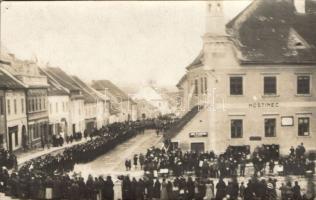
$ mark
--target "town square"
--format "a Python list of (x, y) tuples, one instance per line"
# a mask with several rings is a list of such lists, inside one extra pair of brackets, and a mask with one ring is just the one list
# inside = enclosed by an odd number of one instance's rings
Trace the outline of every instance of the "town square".
[(315, 174), (316, 142), (316, 0), (207, 0), (196, 1), (1, 1), (0, 46), (0, 200), (179, 200), (316, 200), (316, 178)]

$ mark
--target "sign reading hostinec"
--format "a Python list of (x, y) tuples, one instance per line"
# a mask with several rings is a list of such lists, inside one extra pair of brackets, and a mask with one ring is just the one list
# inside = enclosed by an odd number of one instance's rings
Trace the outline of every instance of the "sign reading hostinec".
[(286, 117), (281, 117), (281, 125), (284, 126), (293, 126), (294, 124), (294, 120), (293, 116), (284, 116)]
[(279, 103), (277, 102), (253, 102), (255, 103), (250, 103), (249, 106), (249, 108), (275, 108), (279, 107)]
[(208, 132), (190, 132), (189, 135), (191, 137), (207, 137), (208, 136)]

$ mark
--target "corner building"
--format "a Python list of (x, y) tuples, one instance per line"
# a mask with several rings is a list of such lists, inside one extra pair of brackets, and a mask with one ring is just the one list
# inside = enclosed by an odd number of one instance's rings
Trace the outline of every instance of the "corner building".
[(289, 149), (303, 143), (307, 150), (316, 150), (316, 87), (316, 32), (316, 16), (312, 9), (299, 13), (292, 0), (273, 0), (269, 1), (261, 0), (254, 0), (249, 6), (228, 23), (224, 24), (223, 1), (207, 1), (206, 32), (203, 38), (203, 48), (199, 55), (187, 68), (187, 72), (177, 85), (183, 97), (182, 104), (186, 112), (200, 104), (201, 109), (171, 140), (185, 150), (206, 151), (213, 150), (217, 153), (224, 152), (227, 146), (248, 147), (251, 152), (258, 146), (265, 145), (277, 145), (281, 154), (288, 154)]

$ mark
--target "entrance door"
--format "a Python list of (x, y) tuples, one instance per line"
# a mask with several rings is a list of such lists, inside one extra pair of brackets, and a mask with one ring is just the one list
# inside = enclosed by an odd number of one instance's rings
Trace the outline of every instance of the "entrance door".
[(72, 125), (73, 133), (73, 134), (76, 133), (76, 125), (74, 124)]
[(18, 132), (18, 127), (16, 126), (12, 127), (9, 127), (8, 135), (9, 137), (9, 151), (11, 152), (13, 151), (14, 143), (13, 145), (14, 140), (16, 145), (17, 143), (18, 145), (18, 141), (15, 141), (19, 139), (18, 138), (17, 136)]
[(198, 152), (196, 153), (204, 152), (204, 147), (205, 149), (204, 145), (205, 144), (201, 142), (199, 143), (191, 143), (191, 151)]

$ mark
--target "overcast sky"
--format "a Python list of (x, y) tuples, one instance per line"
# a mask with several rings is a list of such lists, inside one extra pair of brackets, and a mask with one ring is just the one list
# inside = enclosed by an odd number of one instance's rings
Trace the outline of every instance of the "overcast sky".
[[(198, 54), (202, 46), (201, 36), (203, 35), (205, 27), (205, 2), (179, 2), (108, 2), (104, 1), (77, 2), (1, 2), (1, 42), (3, 46), (18, 57), (28, 59), (36, 57), (43, 63), (49, 62), (51, 66), (59, 66), (68, 73), (76, 75), (87, 81), (94, 79), (109, 79), (116, 83), (141, 84), (151, 79), (162, 85), (175, 85), (185, 72), (185, 68)], [(236, 15), (249, 4), (249, 0), (233, 0), (224, 2), (225, 16), (228, 20)]]

